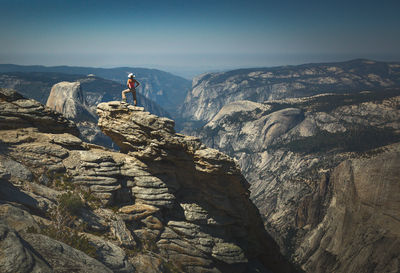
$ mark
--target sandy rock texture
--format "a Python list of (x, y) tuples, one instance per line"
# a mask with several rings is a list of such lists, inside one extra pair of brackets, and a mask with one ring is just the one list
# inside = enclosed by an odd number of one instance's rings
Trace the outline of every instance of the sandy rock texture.
[[(103, 147), (87, 143), (81, 139), (74, 124), (55, 112), (10, 90), (1, 90), (0, 111), (0, 124), (8, 124), (7, 119), (18, 120), (11, 126), (0, 127), (0, 207), (2, 266), (4, 272), (105, 272), (297, 272), (291, 264), (280, 254), (278, 246), (265, 230), (259, 212), (249, 199), (248, 184), (233, 159), (222, 153), (206, 147), (196, 138), (175, 134), (172, 120), (155, 116), (139, 108), (116, 102), (103, 103), (98, 106), (99, 127), (120, 146), (122, 153), (109, 150)], [(70, 237), (91, 248), (80, 251), (52, 237), (58, 235), (47, 231), (57, 227), (62, 231), (67, 229)], [(73, 217), (66, 221), (58, 212), (67, 199)], [(46, 126), (40, 126), (41, 122), (35, 121), (46, 118)]]

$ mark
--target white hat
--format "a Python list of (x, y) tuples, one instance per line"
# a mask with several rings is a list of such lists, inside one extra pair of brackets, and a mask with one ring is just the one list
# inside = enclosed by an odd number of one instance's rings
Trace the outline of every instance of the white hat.
[(136, 76), (132, 73), (131, 72), (128, 76), (128, 78), (134, 77)]

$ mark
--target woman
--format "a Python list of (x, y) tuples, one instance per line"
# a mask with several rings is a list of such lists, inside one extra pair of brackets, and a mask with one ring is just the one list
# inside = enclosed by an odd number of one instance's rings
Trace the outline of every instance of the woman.
[(135, 74), (134, 76), (131, 72), (128, 76), (128, 80), (127, 83), (128, 89), (122, 91), (122, 101), (125, 102), (127, 101), (126, 94), (126, 93), (131, 92), (133, 96), (134, 106), (138, 106), (137, 105), (136, 88), (141, 84), (135, 79)]

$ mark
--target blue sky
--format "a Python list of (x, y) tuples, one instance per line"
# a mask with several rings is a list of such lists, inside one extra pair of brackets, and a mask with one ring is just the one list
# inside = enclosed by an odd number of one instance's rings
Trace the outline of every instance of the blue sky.
[(64, 0), (0, 0), (0, 63), (59, 65), (118, 66), (124, 65), (169, 68), (178, 67), (190, 69), (217, 69), (233, 67), (265, 66), (320, 61), (331, 61), (362, 57), (367, 58), (400, 60), (400, 1), (383, 0), (379, 1), (332, 1), (250, 0), (214, 1), (204, 0), (140, 1)]

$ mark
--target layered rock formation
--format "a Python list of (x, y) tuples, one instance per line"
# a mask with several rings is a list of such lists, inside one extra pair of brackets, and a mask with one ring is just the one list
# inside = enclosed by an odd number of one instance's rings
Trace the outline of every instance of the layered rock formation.
[(399, 89), (384, 92), (365, 92), (343, 95), (327, 94), (307, 98), (279, 100), (262, 103), (239, 101), (225, 106), (198, 134), (206, 144), (236, 157), (246, 178), (250, 183), (251, 198), (260, 210), (266, 227), (281, 247), (283, 251), (308, 272), (399, 272), (399, 235), (396, 231), (399, 224), (398, 196), (392, 193), (398, 192), (398, 171), (400, 132), (400, 104)]
[[(122, 105), (118, 102), (98, 104), (99, 125), (103, 132), (112, 138), (121, 149), (121, 151), (138, 160), (145, 166), (148, 173), (141, 173), (134, 179), (131, 190), (136, 205), (143, 204), (167, 210), (160, 219), (164, 219), (163, 232), (154, 234), (160, 238), (157, 244), (163, 253), (172, 260), (181, 263), (183, 267), (188, 266), (186, 270), (203, 270), (242, 271), (254, 271), (261, 264), (274, 263), (283, 259), (269, 250), (273, 243), (264, 232), (257, 210), (248, 200), (247, 184), (233, 160), (216, 150), (207, 148), (194, 138), (175, 134), (173, 121), (166, 118), (159, 118), (136, 107)], [(196, 261), (197, 269), (184, 264), (191, 260)], [(284, 266), (269, 269), (285, 271), (289, 269)], [(187, 242), (182, 245), (182, 239)]]
[[(63, 74), (48, 72), (30, 72), (28, 73), (19, 72), (0, 74), (0, 87), (14, 89), (26, 97), (35, 99), (44, 104), (49, 101), (48, 106), (57, 111), (62, 113), (75, 121), (85, 141), (115, 149), (111, 140), (100, 131), (97, 126), (96, 105), (102, 101), (111, 100), (117, 100), (121, 98), (121, 91), (125, 89), (125, 85), (93, 76)], [(139, 104), (145, 107), (149, 111), (157, 115), (164, 116), (170, 116), (167, 112), (154, 102), (148, 99), (139, 93), (138, 96)], [(14, 69), (23, 69), (18, 66)], [(131, 100), (130, 95), (127, 99)]]
[[(400, 85), (400, 63), (388, 63), (365, 60), (355, 60), (350, 62), (319, 64), (308, 64), (296, 66), (287, 66), (270, 68), (241, 69), (232, 71), (216, 73), (208, 73), (201, 75), (193, 80), (192, 89), (188, 94), (181, 110), (184, 117), (189, 120), (207, 122), (211, 120), (219, 111), (224, 106), (235, 101), (244, 100), (259, 102), (270, 100), (301, 97), (333, 92), (337, 93), (354, 92), (365, 90), (376, 90)], [(198, 126), (189, 123), (188, 127)]]
[[(82, 141), (75, 126), (60, 115), (34, 101), (26, 99), (12, 91), (2, 89), (0, 104), (0, 192), (1, 272), (134, 272), (295, 272), (291, 265), (280, 255), (278, 246), (265, 231), (257, 210), (249, 200), (248, 184), (231, 158), (213, 149), (207, 148), (195, 138), (175, 134), (172, 120), (152, 115), (141, 108), (115, 102), (103, 103), (98, 106), (99, 125), (121, 148), (121, 154)], [(61, 235), (73, 239), (64, 241), (80, 248), (84, 253), (59, 241)], [(67, 207), (72, 216), (68, 218), (62, 213)]]
[(34, 127), (45, 132), (50, 132), (57, 133), (66, 132), (73, 135), (78, 136), (79, 132), (74, 123), (67, 119), (59, 113), (55, 112), (32, 99), (26, 99), (22, 96), (14, 91), (9, 89), (1, 89), (0, 97), (2, 106), (1, 111), (0, 127), (2, 130)]

